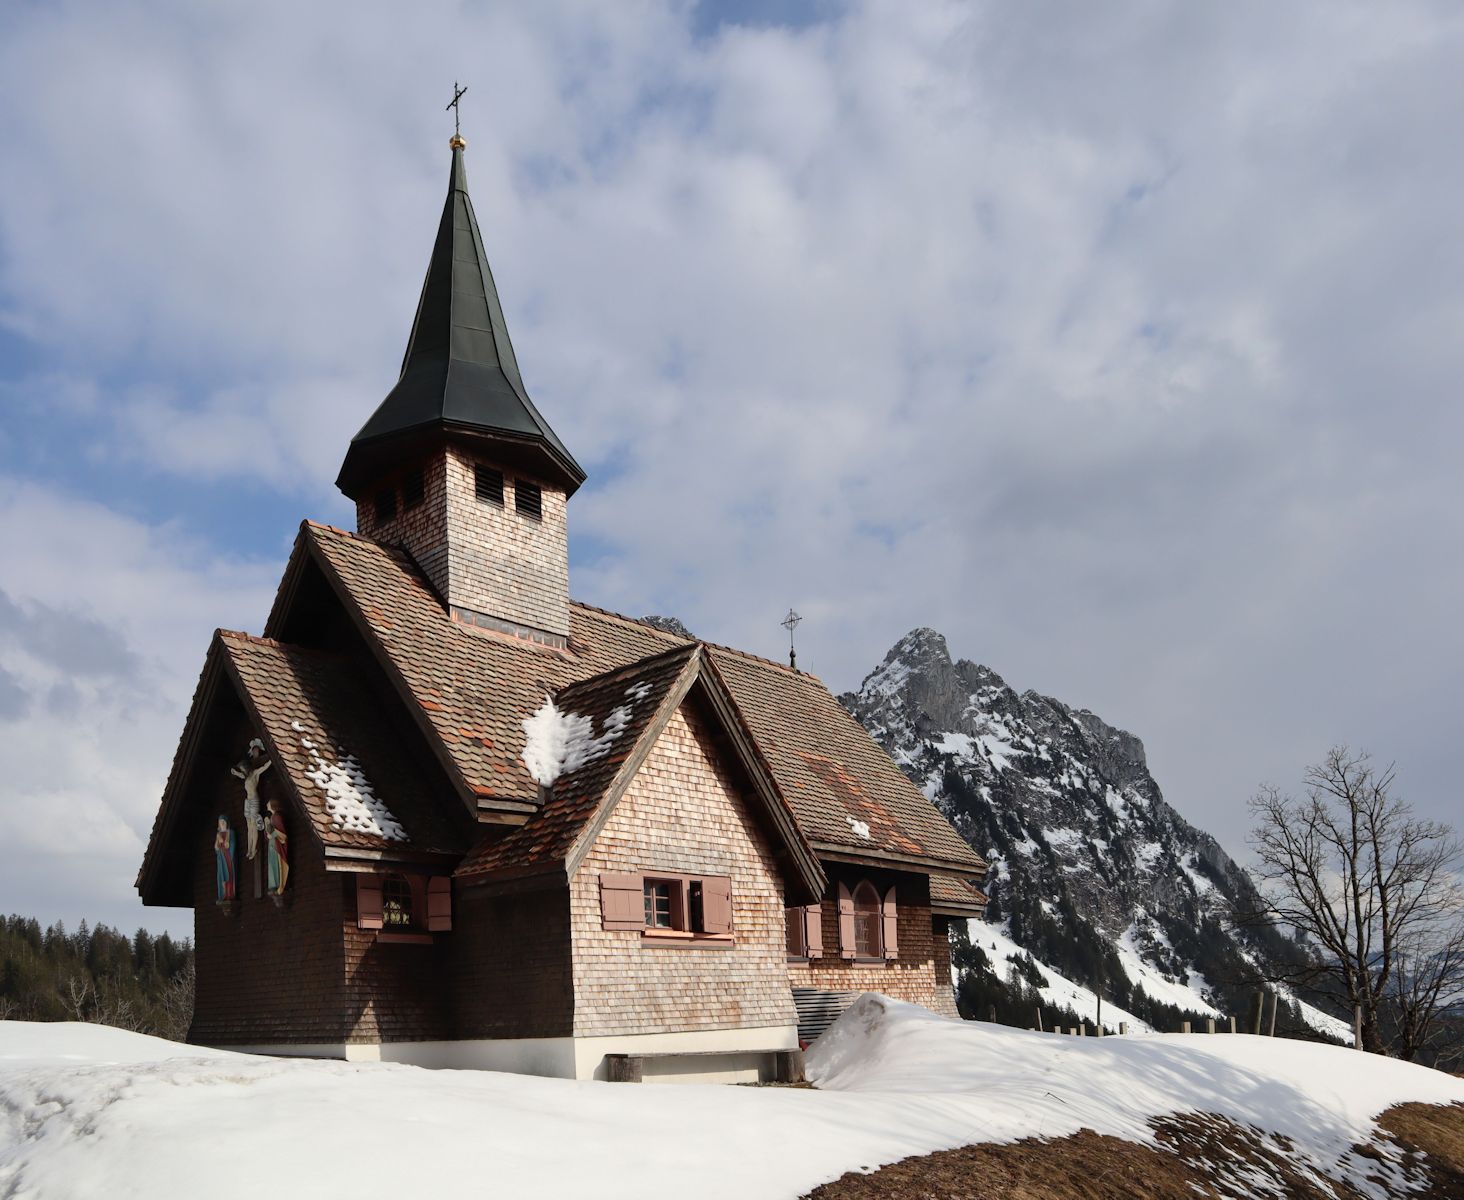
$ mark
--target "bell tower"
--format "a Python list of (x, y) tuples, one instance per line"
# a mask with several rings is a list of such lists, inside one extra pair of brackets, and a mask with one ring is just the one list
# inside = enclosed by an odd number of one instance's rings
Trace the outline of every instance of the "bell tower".
[(565, 646), (569, 631), (566, 505), (586, 476), (527, 395), (467, 188), (464, 160), (466, 141), (455, 133), (448, 191), (398, 382), (351, 442), (336, 484), (357, 506), (357, 531), (367, 538), (404, 547), (428, 576), (456, 620), (553, 645)]

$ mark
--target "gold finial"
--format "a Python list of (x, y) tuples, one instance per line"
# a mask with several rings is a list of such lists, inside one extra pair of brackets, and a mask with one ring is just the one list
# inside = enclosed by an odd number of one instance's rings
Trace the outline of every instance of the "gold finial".
[(455, 151), (466, 148), (467, 142), (461, 135), (460, 128), (460, 111), (459, 107), (460, 99), (467, 89), (458, 85), (455, 80), (454, 87), (454, 98), (446, 108), (454, 111), (455, 131), (449, 143), (451, 149)]

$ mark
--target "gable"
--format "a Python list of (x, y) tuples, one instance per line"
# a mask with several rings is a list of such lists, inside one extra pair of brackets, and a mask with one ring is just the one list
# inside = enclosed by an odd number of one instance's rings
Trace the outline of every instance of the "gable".
[(293, 821), (302, 822), (329, 856), (344, 860), (359, 858), (429, 861), (455, 858), (467, 844), (463, 831), (454, 829), (422, 783), (420, 772), (400, 753), (386, 716), (362, 691), (348, 661), (341, 655), (289, 646), (243, 634), (219, 630), (212, 642), (136, 883), (145, 904), (191, 906), (188, 832), (252, 736), (261, 738), (271, 765), (271, 782), (288, 797)]

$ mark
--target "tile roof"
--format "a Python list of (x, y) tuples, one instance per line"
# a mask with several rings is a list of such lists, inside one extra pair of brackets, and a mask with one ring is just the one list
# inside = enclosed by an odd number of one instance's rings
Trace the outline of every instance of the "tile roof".
[[(395, 748), (397, 740), (380, 710), (361, 689), (356, 673), (342, 656), (221, 630), (217, 637), (231, 671), (270, 746), (274, 769), (285, 773), (306, 810), (317, 837), (327, 847), (387, 851), (411, 850), (461, 853), (465, 839), (429, 793), (421, 777)], [(350, 756), (372, 792), (380, 799), (407, 836), (402, 840), (341, 827), (327, 808), (325, 789), (311, 776), (319, 773), (321, 763), (334, 766)]]
[(974, 883), (962, 878), (941, 874), (932, 874), (929, 879), (930, 892), (932, 907), (938, 910), (944, 905), (965, 909), (983, 907), (987, 902), (987, 897)]
[[(521, 760), (526, 738), (522, 722), (550, 696), (572, 684), (695, 642), (583, 604), (572, 603), (569, 648), (562, 652), (453, 621), (407, 553), (307, 521), (296, 550), (313, 555), (335, 582), (445, 750), (445, 759), (466, 795), (536, 803), (539, 789)], [(980, 870), (985, 864), (816, 677), (734, 650), (708, 645), (708, 653), (804, 835), (816, 848)], [(284, 596), (265, 633), (283, 621)]]
[(614, 710), (626, 709), (625, 722), (604, 753), (556, 779), (541, 808), (528, 822), (505, 833), (491, 832), (461, 861), (456, 872), (459, 876), (479, 875), (508, 868), (527, 868), (564, 862), (581, 830), (594, 815), (611, 784), (698, 650), (694, 643), (676, 647), (654, 657), (566, 686), (554, 698), (557, 709), (589, 719), (596, 734), (603, 734)]

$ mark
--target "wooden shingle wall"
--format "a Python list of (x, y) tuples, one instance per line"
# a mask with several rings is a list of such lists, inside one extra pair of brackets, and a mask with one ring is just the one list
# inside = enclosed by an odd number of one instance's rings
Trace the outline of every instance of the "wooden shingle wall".
[[(246, 858), (242, 784), (221, 764), (190, 802), (188, 841), (193, 854), (194, 933), (198, 990), (189, 1041), (206, 1045), (341, 1042), (347, 1035), (340, 879), (325, 874), (323, 856), (297, 814), (287, 809), (291, 863), (286, 902), (279, 909), (267, 896), (253, 897), (252, 865)], [(216, 905), (214, 834), (219, 813), (228, 816), (238, 845), (238, 903), (232, 916)], [(279, 795), (277, 784), (264, 776), (262, 795)], [(261, 860), (266, 852), (262, 835), (258, 850)], [(241, 748), (249, 736), (241, 729)]]
[[(575, 1034), (581, 1036), (688, 1031), (792, 1025), (796, 1022), (785, 966), (782, 888), (768, 841), (715, 748), (701, 717), (685, 704), (666, 727), (571, 880), (570, 899), (574, 944)], [(734, 940), (730, 948), (665, 945), (634, 931), (608, 931), (602, 928), (599, 876), (603, 873), (657, 873), (731, 877)]]
[(447, 596), (449, 587), (447, 473), (444, 455), (438, 452), (421, 461), (424, 477), (424, 502), (408, 511), (401, 507), (402, 479), (383, 480), (383, 485), (396, 488), (397, 510), (394, 518), (380, 523), (376, 518), (375, 499), (380, 488), (372, 487), (357, 501), (357, 530), (364, 536), (387, 544), (405, 547), (442, 596)]
[[(450, 604), (564, 636), (569, 634), (569, 601), (566, 493), (541, 480), (525, 477), (542, 488), (542, 519), (535, 520), (516, 511), (515, 491), (521, 476), (512, 467), (472, 458), (451, 447), (446, 451), (447, 527), (449, 546)], [(474, 465), (478, 461), (503, 469), (504, 491), (502, 507), (475, 498)]]
[[(830, 991), (877, 992), (931, 1009), (946, 1016), (957, 1016), (950, 976), (950, 953), (945, 918), (931, 918), (928, 876), (862, 868), (850, 864), (829, 863), (830, 888), (821, 905), (823, 956), (808, 962), (788, 962), (787, 973), (790, 986)], [(882, 895), (891, 884), (897, 888), (897, 923), (898, 959), (880, 964), (861, 963), (841, 958), (838, 913), (838, 884), (842, 881), (851, 891), (861, 879), (868, 879)]]
[(567, 1037), (573, 1032), (568, 893), (561, 887), (509, 895), (487, 896), (469, 891), (454, 898), (454, 928), (449, 937), (452, 958), (451, 989), (457, 1038), (534, 1038)]
[[(391, 521), (376, 521), (374, 487), (357, 504), (357, 530), (366, 538), (406, 548), (448, 604), (567, 637), (569, 629), (566, 493), (544, 481), (521, 475), (515, 468), (449, 446), (435, 450), (424, 461), (425, 500), (410, 511), (401, 509), (401, 479), (395, 480), (399, 510)], [(479, 463), (503, 471), (503, 505), (477, 499), (474, 466)], [(521, 477), (542, 487), (542, 519), (535, 520), (517, 511), (515, 489)]]

